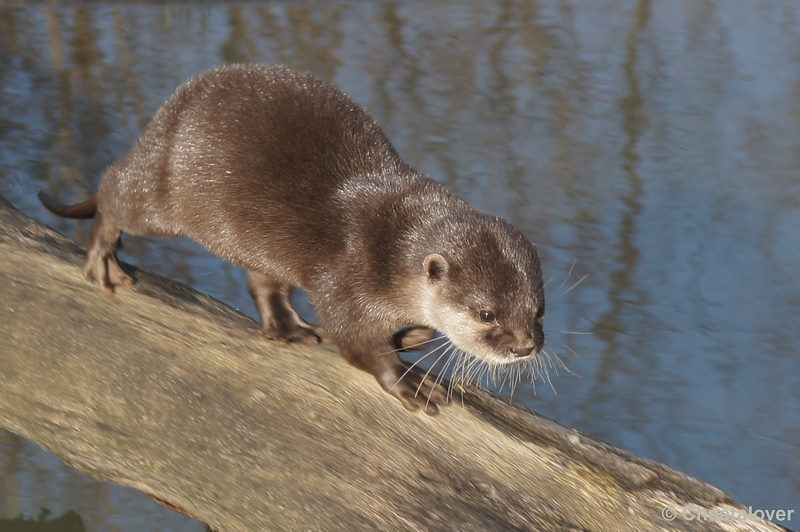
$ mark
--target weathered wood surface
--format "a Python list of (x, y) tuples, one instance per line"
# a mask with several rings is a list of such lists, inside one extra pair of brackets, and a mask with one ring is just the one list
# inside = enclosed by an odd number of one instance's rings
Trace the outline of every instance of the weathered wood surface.
[(292, 530), (582, 530), (598, 531), (693, 530), (781, 530), (769, 523), (663, 520), (664, 506), (732, 509), (732, 499), (722, 491), (653, 462), (644, 460), (476, 390), (463, 390), (466, 405), (455, 404), (435, 418), (409, 414), (367, 375), (348, 366), (332, 348), (279, 347), (257, 340), (257, 324), (210, 298), (139, 270), (137, 287), (110, 298), (80, 278), (83, 251), (77, 244), (21, 215), (0, 197), (0, 425), (37, 443), (93, 477), (137, 488), (172, 504), (221, 531)]

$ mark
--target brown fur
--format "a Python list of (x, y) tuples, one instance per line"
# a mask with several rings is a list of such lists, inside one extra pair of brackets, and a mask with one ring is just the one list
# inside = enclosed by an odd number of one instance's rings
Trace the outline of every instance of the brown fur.
[[(544, 295), (537, 249), (506, 221), (477, 211), (402, 161), (369, 113), (336, 88), (307, 74), (278, 66), (238, 65), (208, 71), (183, 84), (158, 112), (134, 147), (105, 173), (95, 198), (68, 208), (42, 193), (42, 203), (58, 215), (93, 218), (84, 277), (95, 277), (109, 295), (116, 284), (132, 285), (115, 260), (121, 232), (136, 235), (188, 236), (216, 254), (247, 269), (249, 286), (262, 319), (264, 337), (280, 342), (333, 340), (349, 363), (374, 375), (383, 388), (412, 410), (423, 408), (433, 415), (447, 400), (445, 390), (413, 371), (400, 380), (406, 369), (395, 351), (395, 333), (402, 328), (438, 329), (473, 356), (498, 364), (537, 355), (543, 344)], [(290, 306), (289, 294), (296, 285), (309, 292), (324, 330), (305, 323)]]

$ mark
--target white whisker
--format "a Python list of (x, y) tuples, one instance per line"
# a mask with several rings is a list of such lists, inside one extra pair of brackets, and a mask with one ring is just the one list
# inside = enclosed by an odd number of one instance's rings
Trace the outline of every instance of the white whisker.
[[(431, 365), (429, 369), (426, 371), (415, 392), (415, 398), (418, 393), (436, 364), (440, 361), (442, 357), (446, 355), (452, 346), (451, 344), (446, 348), (442, 352)], [(430, 399), (430, 393), (426, 402), (426, 410)]]
[(409, 346), (402, 346), (398, 348), (388, 351), (376, 354), (376, 356), (383, 356), (404, 351), (413, 350), (417, 350), (416, 348), (423, 346), (427, 344), (432, 343), (440, 339), (439, 337), (435, 337), (428, 340), (423, 341)]
[(561, 290), (566, 282), (570, 277), (573, 271), (577, 261), (577, 259), (575, 259), (572, 264), (564, 280), (561, 284), (556, 291), (558, 293), (559, 290)]
[(576, 282), (568, 289), (564, 292), (558, 294), (559, 298), (560, 297), (568, 293), (573, 289), (578, 286), (581, 282), (587, 278), (589, 274), (586, 274), (582, 277)]
[(432, 350), (425, 354), (417, 360), (409, 365), (409, 366), (406, 370), (400, 377), (392, 386), (390, 389), (392, 389), (396, 386), (418, 365), (424, 360), (436, 352), (436, 351), (442, 347), (440, 346), (433, 350)]

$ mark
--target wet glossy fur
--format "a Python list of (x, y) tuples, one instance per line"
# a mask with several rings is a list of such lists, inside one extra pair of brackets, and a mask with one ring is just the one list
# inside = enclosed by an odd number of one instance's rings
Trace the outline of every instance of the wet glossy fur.
[[(406, 368), (393, 350), (392, 335), (405, 326), (438, 329), (471, 354), (494, 363), (537, 354), (543, 344), (542, 320), (545, 304), (537, 249), (504, 220), (481, 213), (402, 161), (368, 112), (334, 87), (307, 74), (275, 66), (248, 65), (209, 70), (181, 86), (157, 113), (135, 146), (105, 173), (96, 197), (78, 206), (64, 207), (44, 193), (41, 200), (54, 212), (68, 217), (94, 217), (84, 275), (97, 278), (109, 294), (116, 284), (132, 284), (115, 261), (121, 231), (133, 235), (188, 236), (219, 256), (247, 269), (249, 284), (264, 324), (264, 336), (283, 342), (333, 340), (347, 361), (374, 375), (382, 386), (411, 410), (422, 408), (433, 414), (447, 400), (443, 389), (413, 371), (398, 383)], [(288, 304), (289, 292), (297, 285), (310, 294), (324, 330), (305, 324)], [(496, 315), (493, 323), (481, 323), (478, 312), (488, 308)]]

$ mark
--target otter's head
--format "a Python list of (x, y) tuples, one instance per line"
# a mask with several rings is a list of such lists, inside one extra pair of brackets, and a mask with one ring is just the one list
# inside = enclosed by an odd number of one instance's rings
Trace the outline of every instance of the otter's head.
[(491, 365), (504, 365), (537, 357), (544, 344), (543, 320), (545, 312), (545, 302), (540, 261), (536, 247), (516, 229), (502, 219), (485, 216), (477, 231), (474, 222), (461, 227), (452, 226), (452, 234), (458, 238), (443, 239), (448, 243), (440, 252), (428, 254), (423, 261), (425, 292), (424, 312), (431, 325), (444, 334), (460, 349), (470, 355)]

